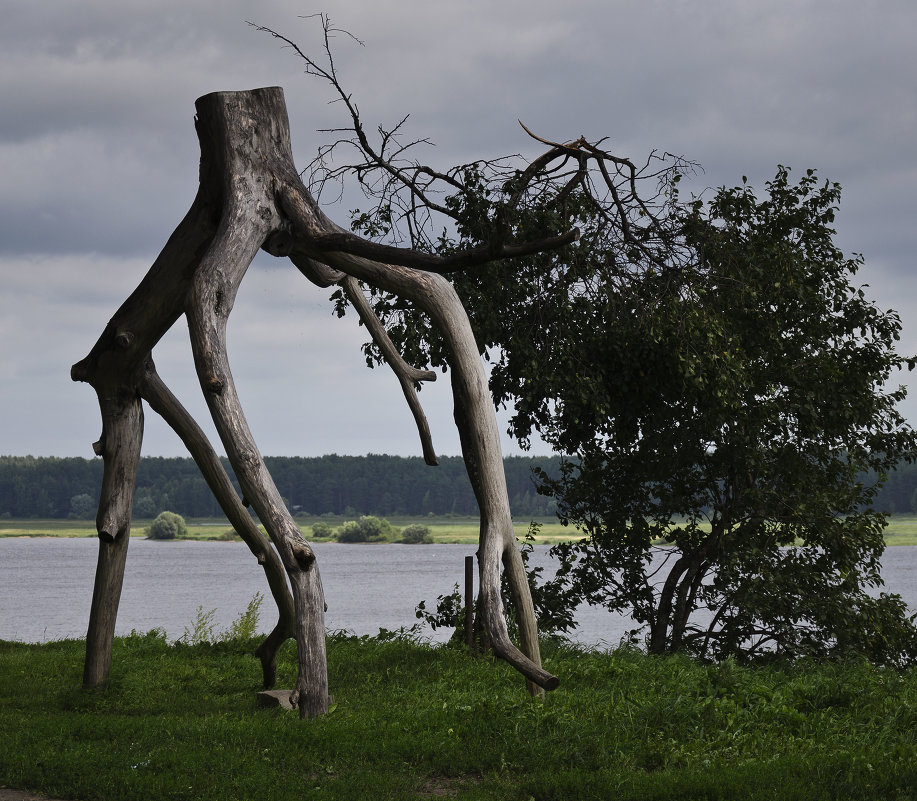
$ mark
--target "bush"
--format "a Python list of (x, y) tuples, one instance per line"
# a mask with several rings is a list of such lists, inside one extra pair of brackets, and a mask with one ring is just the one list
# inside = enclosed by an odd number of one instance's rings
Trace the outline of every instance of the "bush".
[(412, 524), (404, 528), (402, 532), (402, 542), (406, 544), (429, 544), (433, 542), (431, 532), (428, 526), (417, 524)]
[(318, 521), (311, 526), (313, 538), (317, 539), (329, 539), (334, 537), (334, 528), (326, 521)]
[(166, 540), (187, 536), (187, 527), (185, 521), (181, 515), (166, 511), (158, 515), (147, 530), (147, 537), (151, 539)]
[(367, 531), (356, 521), (347, 521), (337, 530), (337, 540), (342, 543), (359, 543), (368, 541)]
[(399, 532), (387, 520), (372, 516), (361, 516), (358, 521), (347, 521), (339, 530), (337, 536), (338, 541), (344, 543), (377, 542), (392, 539), (397, 539)]

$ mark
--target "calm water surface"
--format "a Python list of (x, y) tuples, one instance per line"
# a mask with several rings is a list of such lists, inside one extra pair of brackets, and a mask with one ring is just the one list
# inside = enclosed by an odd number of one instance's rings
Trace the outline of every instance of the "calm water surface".
[[(196, 618), (199, 607), (214, 611), (217, 631), (227, 628), (258, 591), (265, 595), (261, 629), (272, 626), (271, 600), (262, 570), (244, 544), (236, 542), (160, 542), (135, 538), (130, 545), (116, 632), (120, 635), (163, 628), (171, 640), (180, 637)], [(463, 581), (464, 556), (474, 554), (474, 545), (432, 545), (418, 546), (315, 543), (327, 602), (326, 627), (330, 630), (346, 629), (356, 634), (377, 634), (380, 628), (393, 629), (416, 624), (415, 607), (423, 599), (430, 608), (438, 595), (450, 592), (455, 584)], [(0, 538), (0, 639), (37, 642), (86, 636), (98, 547), (96, 538)], [(917, 546), (888, 547), (883, 557), (883, 573), (888, 591), (900, 593), (913, 611), (917, 611)], [(586, 606), (577, 611), (580, 628), (574, 637), (585, 644), (616, 645), (633, 624), (629, 619)], [(447, 639), (451, 632), (425, 630), (425, 635), (437, 640)], [(548, 564), (547, 546), (536, 548), (536, 557)]]

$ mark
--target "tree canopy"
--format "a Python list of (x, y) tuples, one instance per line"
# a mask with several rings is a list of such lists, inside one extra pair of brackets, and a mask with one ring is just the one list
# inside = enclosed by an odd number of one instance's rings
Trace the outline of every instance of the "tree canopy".
[(905, 391), (885, 387), (906, 361), (894, 351), (901, 324), (896, 313), (881, 311), (853, 281), (863, 257), (846, 258), (834, 244), (832, 227), (841, 189), (809, 172), (794, 185), (782, 166), (760, 199), (748, 184), (718, 191), (710, 203), (690, 202), (684, 209), (684, 237), (697, 254), (697, 270), (672, 274), (650, 272), (633, 281), (628, 292), (609, 299), (575, 347), (588, 354), (582, 378), (555, 396), (546, 436), (577, 459), (565, 462), (560, 479), (543, 482), (560, 500), (560, 515), (590, 534), (586, 542), (561, 549), (576, 596), (618, 610), (629, 610), (646, 629), (650, 651), (684, 650), (713, 657), (769, 651), (792, 655), (862, 653), (882, 662), (915, 657), (917, 641), (900, 597), (878, 594), (886, 517), (872, 506), (885, 472), (915, 453), (915, 434), (895, 408)]
[[(880, 311), (853, 280), (864, 259), (845, 257), (833, 242), (840, 187), (809, 171), (795, 184), (783, 166), (760, 198), (749, 184), (718, 190), (710, 201), (679, 196), (679, 183), (692, 164), (664, 153), (637, 163), (585, 138), (554, 143), (525, 130), (549, 149), (531, 160), (497, 159), (437, 170), (408, 155), (425, 140), (401, 141), (401, 123), (371, 143), (355, 107), (332, 71), (315, 71), (341, 94), (354, 124), (312, 164), (317, 187), (355, 174), (373, 205), (353, 213), (353, 229), (367, 236), (411, 245), (444, 258), (495, 249), (507, 241), (546, 241), (577, 233), (561, 244), (464, 270), (451, 278), (470, 316), (480, 353), (492, 362), (490, 388), (496, 403), (514, 405), (511, 431), (524, 446), (535, 431), (568, 459), (558, 480), (543, 476), (542, 490), (557, 497), (562, 518), (589, 535), (582, 543), (560, 547), (566, 565), (545, 598), (587, 601), (634, 613), (652, 651), (683, 650), (718, 656), (767, 650), (787, 654), (861, 653), (889, 661), (916, 654), (913, 628), (898, 597), (877, 594), (885, 517), (872, 506), (888, 471), (915, 454), (916, 436), (895, 408), (905, 391), (885, 386), (907, 361), (894, 351), (900, 328), (897, 313)], [(446, 366), (442, 340), (422, 313), (393, 295), (370, 289), (374, 308), (400, 353), (420, 368)], [(358, 157), (333, 167), (332, 159), (346, 146)], [(366, 345), (369, 363), (383, 360), (381, 349)], [(334, 296), (343, 315), (350, 298), (340, 290)]]

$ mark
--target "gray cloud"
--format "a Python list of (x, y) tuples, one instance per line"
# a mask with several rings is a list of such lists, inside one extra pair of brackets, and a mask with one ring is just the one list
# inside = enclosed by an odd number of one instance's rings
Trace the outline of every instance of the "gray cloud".
[[(910, 38), (917, 27), (917, 7), (912, 2), (794, 1), (587, 0), (564, 4), (540, 0), (435, 4), (406, 0), (384, 3), (331, 3), (333, 20), (366, 42), (363, 48), (341, 35), (333, 40), (339, 72), (371, 129), (411, 113), (407, 131), (436, 141), (423, 155), (440, 166), (512, 152), (538, 153), (516, 123), (518, 119), (549, 138), (610, 137), (610, 146), (639, 160), (652, 148), (683, 154), (705, 168), (688, 186), (692, 191), (748, 179), (760, 187), (781, 163), (840, 182), (845, 189), (837, 236), (844, 250), (864, 252), (868, 264), (860, 277), (882, 306), (900, 309), (905, 326), (901, 350), (917, 353), (913, 213), (917, 205), (917, 61)], [(291, 50), (245, 24), (248, 19), (284, 32), (313, 54), (321, 54), (319, 28), (292, 0), (176, 2), (132, 3), (92, 0), (82, 3), (17, 3), (5, 11), (0, 39), (0, 364), (7, 379), (0, 387), (0, 453), (84, 454), (98, 430), (98, 415), (91, 389), (69, 382), (69, 365), (87, 352), (109, 317), (139, 280), (186, 210), (195, 193), (198, 152), (192, 124), (194, 98), (211, 91), (283, 84), (287, 96), (297, 163), (303, 168), (326, 137), (315, 130), (347, 123), (327, 86), (307, 77)], [(234, 371), (264, 453), (419, 453), (412, 422), (393, 377), (383, 370), (366, 371), (359, 348), (365, 333), (349, 320), (333, 320), (325, 296), (277, 261), (259, 258), (243, 285), (230, 328)], [(154, 353), (161, 370), (203, 417), (181, 323)], [(423, 392), (441, 453), (456, 453), (447, 381)], [(146, 453), (182, 453), (180, 442), (159, 423), (148, 420)], [(350, 199), (329, 212), (345, 223)]]

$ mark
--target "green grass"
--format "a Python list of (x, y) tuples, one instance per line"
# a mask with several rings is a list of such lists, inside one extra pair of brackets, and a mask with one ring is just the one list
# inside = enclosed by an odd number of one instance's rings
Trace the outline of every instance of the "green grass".
[(25, 536), (48, 537), (88, 537), (96, 534), (94, 521), (46, 519), (14, 519), (6, 518), (0, 520), (0, 537), (18, 537)]
[(891, 518), (890, 524), (886, 531), (886, 541), (888, 545), (917, 545), (917, 515), (896, 515)]
[[(51, 536), (82, 537), (95, 536), (94, 521), (40, 519), (0, 519), (0, 538), (16, 536)], [(433, 541), (437, 543), (477, 544), (479, 525), (477, 519), (442, 517), (392, 517), (390, 522), (399, 528), (415, 523), (426, 525), (431, 529)], [(887, 545), (917, 545), (917, 515), (897, 515), (891, 517), (886, 533)], [(207, 519), (203, 520), (188, 520), (189, 539), (210, 540), (222, 538), (232, 528), (225, 519)], [(547, 545), (577, 537), (575, 529), (561, 526), (555, 518), (538, 519), (541, 527), (537, 542)], [(307, 539), (312, 539), (311, 525), (319, 520), (325, 520), (336, 528), (348, 518), (340, 516), (331, 518), (296, 518)], [(132, 527), (132, 536), (145, 536), (145, 530), (152, 520), (134, 520)], [(521, 540), (528, 530), (529, 520), (514, 522), (516, 534)]]
[[(96, 534), (94, 521), (62, 520), (0, 519), (0, 538), (22, 536), (67, 537), (88, 537)], [(396, 517), (388, 520), (400, 529), (415, 522), (430, 527), (434, 543), (458, 543), (469, 544), (478, 542), (479, 524), (477, 519), (466, 518)], [(203, 540), (223, 539), (232, 527), (226, 519), (211, 519), (199, 520), (187, 519), (188, 539)], [(542, 526), (537, 542), (549, 544), (572, 538), (576, 533), (573, 529), (562, 527), (554, 517), (540, 520)], [(307, 538), (312, 540), (311, 525), (319, 520), (325, 520), (336, 528), (349, 518), (341, 516), (332, 518), (297, 518), (297, 522)], [(143, 537), (152, 520), (138, 519), (132, 522), (131, 536)], [(529, 521), (517, 521), (514, 525), (517, 536), (522, 539), (528, 530)]]
[[(83, 643), (75, 640), (39, 645), (0, 642), (0, 784), (68, 798), (113, 801), (172, 799), (431, 799), (737, 799), (909, 799), (917, 790), (917, 669), (900, 673), (863, 664), (762, 666), (704, 665), (682, 658), (656, 658), (629, 651), (605, 653), (546, 647), (546, 665), (562, 678), (562, 687), (539, 702), (526, 696), (519, 677), (505, 665), (458, 650), (409, 642), (331, 637), (328, 653), (333, 712), (320, 720), (302, 721), (293, 713), (255, 708), (259, 670), (248, 643), (170, 645), (154, 634), (117, 639), (110, 686), (103, 690), (80, 690)], [(280, 663), (281, 686), (291, 686), (296, 671), (289, 643)]]

